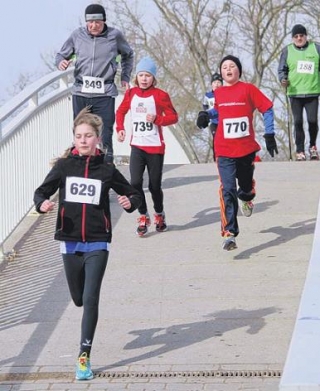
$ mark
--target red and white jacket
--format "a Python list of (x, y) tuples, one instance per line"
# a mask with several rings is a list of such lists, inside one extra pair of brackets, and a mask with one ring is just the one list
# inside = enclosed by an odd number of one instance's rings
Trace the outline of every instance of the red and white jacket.
[[(121, 103), (116, 112), (116, 131), (124, 130), (124, 119), (129, 110), (131, 114), (131, 134), (130, 145), (141, 149), (150, 154), (165, 154), (165, 143), (163, 137), (163, 127), (172, 125), (178, 122), (178, 115), (167, 92), (153, 86), (147, 89), (142, 89), (138, 87), (134, 87), (127, 90)], [(156, 115), (154, 123), (146, 122), (146, 114), (152, 114)]]

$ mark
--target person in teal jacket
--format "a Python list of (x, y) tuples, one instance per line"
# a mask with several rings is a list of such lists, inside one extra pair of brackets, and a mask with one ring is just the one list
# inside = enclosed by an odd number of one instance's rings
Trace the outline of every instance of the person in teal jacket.
[(306, 28), (300, 24), (296, 24), (292, 29), (291, 33), (293, 42), (284, 48), (281, 53), (278, 69), (278, 77), (282, 86), (286, 88), (286, 93), (289, 98), (293, 116), (296, 148), (296, 160), (301, 161), (306, 161), (305, 148), (305, 133), (303, 127), (303, 109), (305, 109), (307, 117), (309, 134), (309, 150), (310, 160), (319, 160), (319, 155), (317, 150), (316, 143), (318, 132), (318, 99), (320, 92), (320, 45), (308, 40)]

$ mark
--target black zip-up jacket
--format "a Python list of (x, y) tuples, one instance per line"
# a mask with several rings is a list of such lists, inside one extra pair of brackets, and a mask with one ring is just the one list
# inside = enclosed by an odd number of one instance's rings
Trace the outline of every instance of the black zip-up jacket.
[[(81, 156), (70, 153), (68, 157), (59, 159), (46, 177), (44, 181), (36, 190), (34, 194), (34, 201), (37, 212), (41, 213), (40, 208), (42, 203), (53, 195), (59, 188), (59, 206), (54, 239), (62, 241), (91, 242), (111, 242), (112, 236), (111, 217), (109, 199), (109, 190), (112, 188), (118, 195), (125, 195), (129, 198), (132, 205), (130, 209), (124, 209), (129, 213), (133, 212), (141, 203), (141, 197), (138, 191), (134, 189), (119, 171), (114, 166), (104, 163), (104, 154), (93, 156)], [(65, 200), (66, 177), (81, 177), (102, 180), (100, 201), (98, 205), (82, 203), (70, 202)]]

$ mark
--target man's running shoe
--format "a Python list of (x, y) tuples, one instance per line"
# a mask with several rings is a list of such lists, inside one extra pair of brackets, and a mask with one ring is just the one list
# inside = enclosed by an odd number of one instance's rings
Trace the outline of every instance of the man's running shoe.
[(252, 201), (242, 201), (241, 208), (242, 213), (245, 217), (249, 217), (251, 216), (253, 211), (254, 205)]
[(143, 236), (148, 232), (148, 228), (151, 224), (150, 218), (148, 214), (144, 215), (139, 215), (141, 216), (137, 219), (138, 225), (136, 232), (141, 238)]
[(312, 146), (309, 150), (310, 158), (310, 160), (319, 160), (319, 155), (317, 149), (317, 147), (316, 146)]
[(155, 214), (154, 217), (154, 223), (156, 226), (156, 231), (159, 232), (164, 232), (168, 230), (165, 219), (165, 215), (164, 212), (160, 214)]
[(301, 153), (297, 153), (296, 156), (296, 160), (299, 161), (306, 161), (306, 157), (304, 152), (299, 152)]
[(223, 243), (223, 249), (227, 251), (229, 251), (233, 250), (237, 248), (236, 241), (234, 235), (230, 233), (226, 233), (223, 238), (224, 238)]
[(91, 368), (90, 360), (87, 353), (85, 352), (83, 353), (82, 353), (78, 359), (76, 371), (76, 379), (79, 380), (90, 380), (94, 378)]

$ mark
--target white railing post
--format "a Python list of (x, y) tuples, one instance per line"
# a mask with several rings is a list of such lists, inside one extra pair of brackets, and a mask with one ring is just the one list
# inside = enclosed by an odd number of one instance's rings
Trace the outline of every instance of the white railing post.
[(40, 184), (50, 167), (50, 160), (70, 145), (72, 133), (67, 130), (72, 128), (72, 111), (71, 102), (69, 98), (72, 86), (67, 83), (68, 77), (73, 73), (73, 69), (63, 72), (57, 71), (47, 75), (29, 86), (0, 108), (0, 176), (1, 180), (0, 191), (0, 259), (3, 259), (5, 253), (4, 242), (30, 210), (33, 205), (33, 191)]
[(38, 95), (37, 93), (32, 96), (31, 97), (28, 102), (28, 107), (32, 109), (38, 106)]

